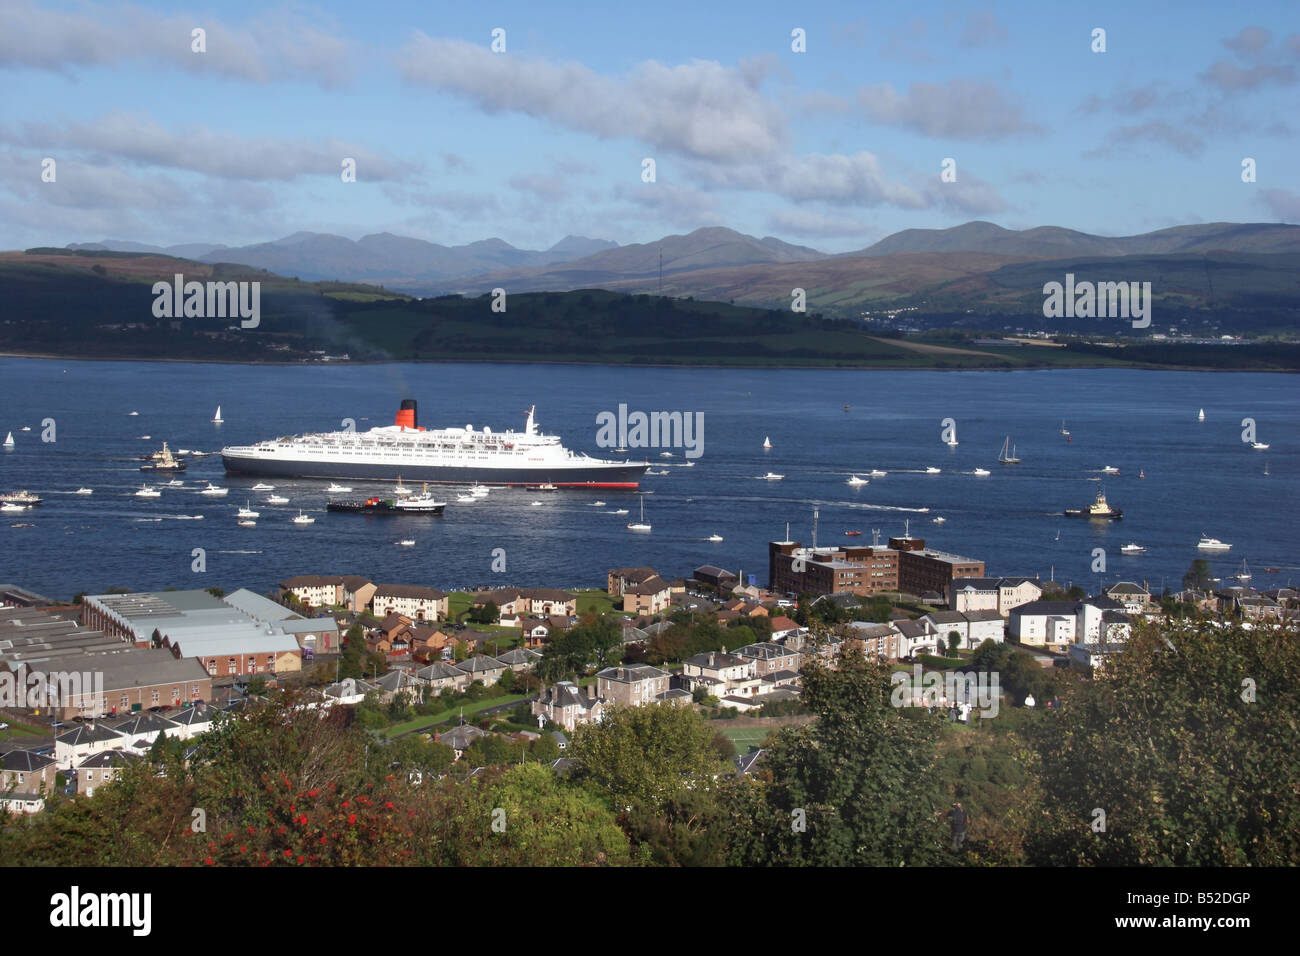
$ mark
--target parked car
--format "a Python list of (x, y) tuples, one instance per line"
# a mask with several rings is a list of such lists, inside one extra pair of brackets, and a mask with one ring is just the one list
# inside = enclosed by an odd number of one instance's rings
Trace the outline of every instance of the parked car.
[(50, 726), (54, 729), (62, 728), (66, 726), (64, 722), (57, 720), (52, 721)]
[(10, 725), (6, 722), (0, 722), (0, 730), (4, 730), (9, 729)]

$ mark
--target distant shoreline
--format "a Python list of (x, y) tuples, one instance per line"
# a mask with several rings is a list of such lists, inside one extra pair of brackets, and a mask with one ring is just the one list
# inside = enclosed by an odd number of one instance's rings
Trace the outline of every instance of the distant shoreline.
[(723, 364), (646, 362), (642, 363), (590, 362), (545, 359), (523, 360), (516, 358), (462, 358), (446, 357), (435, 359), (398, 358), (331, 362), (242, 361), (206, 358), (100, 356), (0, 351), (0, 358), (7, 358), (78, 362), (122, 362), (233, 365), (251, 367), (339, 367), (402, 364), (478, 364), (535, 365), (632, 369), (640, 368), (775, 371), (782, 370), (936, 372), (1025, 372), (1091, 370), (1130, 370), (1184, 372), (1279, 374), (1296, 374), (1296, 370), (1257, 368), (1233, 368), (1136, 363), (1124, 364), (1092, 363), (1068, 364), (1059, 362), (1016, 367), (968, 365), (960, 366), (868, 364), (855, 365), (825, 364), (784, 365), (780, 364)]

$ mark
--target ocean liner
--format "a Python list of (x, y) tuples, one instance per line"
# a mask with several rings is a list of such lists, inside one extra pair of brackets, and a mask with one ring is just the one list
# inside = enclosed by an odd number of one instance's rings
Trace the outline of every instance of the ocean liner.
[(534, 407), (529, 408), (524, 431), (464, 428), (425, 429), (418, 425), (416, 401), (403, 399), (394, 424), (361, 431), (346, 431), (277, 438), (246, 446), (229, 446), (221, 451), (227, 473), (303, 478), (392, 480), (400, 476), (422, 482), (495, 485), (536, 485), (547, 483), (560, 487), (636, 488), (649, 464), (598, 459), (563, 448), (558, 436), (541, 434), (534, 420)]

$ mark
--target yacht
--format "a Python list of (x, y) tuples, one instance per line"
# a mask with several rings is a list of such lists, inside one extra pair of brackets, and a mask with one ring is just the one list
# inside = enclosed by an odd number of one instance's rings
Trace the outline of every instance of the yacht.
[(85, 487), (78, 488), (74, 493), (78, 495), (89, 495), (93, 494), (93, 489)]
[(267, 497), (267, 504), (277, 505), (289, 503), (289, 498), (274, 494)]
[(1205, 422), (1205, 414), (1203, 408), (1199, 410), (1198, 417), (1198, 421)]
[(641, 507), (640, 520), (637, 522), (629, 522), (626, 526), (628, 530), (636, 532), (649, 532), (653, 529), (650, 524), (645, 522), (644, 513), (644, 501), (642, 497), (641, 502)]
[(1216, 538), (1209, 537), (1203, 534), (1197, 546), (1199, 550), (1216, 551), (1226, 551), (1231, 549), (1232, 545), (1223, 542)]
[(27, 506), (18, 504), (11, 502), (5, 502), (0, 505), (0, 511), (8, 513), (15, 513), (27, 510)]
[(266, 491), (270, 491), (274, 490), (275, 486), (267, 483), (260, 482), (252, 486), (250, 490), (259, 492)]
[(157, 498), (161, 497), (161, 492), (147, 485), (142, 485), (140, 489), (133, 494), (138, 497), (151, 498)]
[(1148, 550), (1143, 546), (1136, 543), (1130, 543), (1121, 547), (1121, 553), (1133, 555), (1145, 553)]
[(255, 519), (260, 516), (258, 512), (251, 510), (248, 506), (248, 501), (245, 506), (237, 510), (237, 518), (244, 519)]
[(971, 473), (976, 476), (986, 477), (991, 475), (991, 471), (988, 470), (981, 467), (978, 467)]
[(868, 480), (861, 478), (854, 474), (845, 483), (851, 486), (862, 486), (868, 484)]
[(1241, 570), (1234, 575), (1234, 578), (1240, 583), (1244, 584), (1250, 580), (1252, 576), (1249, 570), (1245, 559), (1243, 559)]
[(783, 480), (784, 475), (769, 472), (759, 478), (762, 480), (768, 480), (770, 481)]
[(212, 496), (225, 496), (228, 492), (229, 489), (216, 486), (209, 481), (207, 488), (201, 490), (200, 494)]
[(314, 523), (316, 519), (314, 517), (306, 515), (300, 511), (299, 514), (292, 519), (293, 523), (301, 525), (309, 525)]
[(707, 540), (715, 543), (721, 542), (724, 540), (722, 536), (716, 534), (712, 534)]
[(327, 488), (327, 494), (335, 494), (350, 493), (353, 489), (349, 486), (345, 486), (335, 483), (331, 483)]
[(1007, 436), (999, 456), (999, 462), (1005, 464), (1020, 463), (1021, 459), (1015, 456), (1015, 448), (1010, 442), (1009, 436)]

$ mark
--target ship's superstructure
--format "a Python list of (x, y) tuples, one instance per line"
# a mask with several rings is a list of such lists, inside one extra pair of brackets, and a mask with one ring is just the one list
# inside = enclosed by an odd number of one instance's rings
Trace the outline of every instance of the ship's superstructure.
[(603, 460), (565, 449), (558, 436), (543, 434), (536, 425), (533, 408), (528, 409), (525, 430), (497, 432), (488, 427), (425, 429), (418, 426), (416, 401), (403, 399), (394, 424), (361, 431), (345, 431), (278, 438), (246, 446), (231, 446), (221, 450), (227, 473), (289, 477), (393, 480), (399, 476), (422, 482), (515, 485), (550, 483), (558, 487), (636, 487), (648, 464)]

